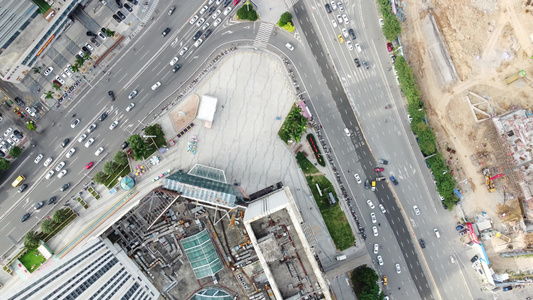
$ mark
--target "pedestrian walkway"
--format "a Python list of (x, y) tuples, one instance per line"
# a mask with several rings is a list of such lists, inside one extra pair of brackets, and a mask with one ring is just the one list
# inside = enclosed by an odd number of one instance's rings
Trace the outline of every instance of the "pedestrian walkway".
[(261, 22), (259, 30), (253, 45), (255, 46), (253, 47), (258, 47), (265, 48), (268, 43), (270, 36), (271, 36), (274, 25), (270, 23)]

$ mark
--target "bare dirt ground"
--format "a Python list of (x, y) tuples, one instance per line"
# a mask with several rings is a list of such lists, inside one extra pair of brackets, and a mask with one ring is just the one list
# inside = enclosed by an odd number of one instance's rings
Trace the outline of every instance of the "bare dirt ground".
[[(503, 206), (505, 194), (517, 196), (521, 194), (507, 176), (496, 181), (497, 192), (488, 193), (481, 171), (483, 167), (501, 167), (505, 157), (491, 121), (477, 122), (466, 99), (467, 95), (473, 103), (484, 102), (468, 92), (472, 92), (488, 100), (486, 104), (478, 105), (482, 110), (499, 115), (516, 108), (532, 108), (533, 83), (522, 79), (507, 86), (503, 80), (523, 69), (533, 81), (533, 45), (530, 36), (533, 32), (533, 0), (406, 0), (403, 9), (406, 15), (406, 20), (403, 25), (404, 31), (401, 36), (405, 56), (417, 78), (430, 123), (435, 130), (441, 148), (465, 196), (462, 206), (468, 216), (475, 216), (485, 212), (492, 219), (497, 230), (507, 231), (512, 239), (513, 249), (525, 248), (524, 238), (511, 230), (519, 212), (517, 197), (507, 200)], [(429, 13), (434, 16), (459, 77), (458, 81), (446, 85), (438, 81), (431, 64), (426, 45), (421, 25)], [(497, 238), (493, 243), (489, 242), (487, 251), (496, 263), (510, 261), (500, 259), (495, 252), (503, 250)], [(512, 266), (495, 266), (496, 270), (516, 269)], [(510, 215), (500, 219), (497, 214), (510, 210)], [(533, 268), (533, 263), (525, 267), (522, 260), (514, 266)], [(447, 147), (456, 151), (447, 151)]]

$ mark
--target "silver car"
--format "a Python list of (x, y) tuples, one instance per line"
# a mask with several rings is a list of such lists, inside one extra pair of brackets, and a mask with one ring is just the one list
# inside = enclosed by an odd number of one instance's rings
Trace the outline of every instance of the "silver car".
[(133, 90), (129, 95), (128, 97), (130, 100), (134, 98), (135, 98), (138, 93), (137, 90)]

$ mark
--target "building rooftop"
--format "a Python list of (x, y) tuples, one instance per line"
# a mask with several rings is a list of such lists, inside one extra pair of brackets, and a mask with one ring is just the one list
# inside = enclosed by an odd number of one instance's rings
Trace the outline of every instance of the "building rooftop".
[(199, 279), (214, 275), (222, 269), (222, 263), (219, 258), (213, 243), (208, 235), (207, 230), (204, 230), (195, 235), (182, 239), (181, 243), (193, 269), (196, 278)]

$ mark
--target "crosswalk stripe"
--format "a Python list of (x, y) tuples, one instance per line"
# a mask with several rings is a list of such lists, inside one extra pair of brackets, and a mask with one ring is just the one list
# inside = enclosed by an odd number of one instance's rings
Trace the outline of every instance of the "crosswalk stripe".
[(266, 47), (266, 44), (267, 45), (273, 29), (274, 28), (274, 24), (268, 23), (263, 23), (265, 22), (261, 23), (256, 38), (254, 42), (254, 46), (257, 47)]

